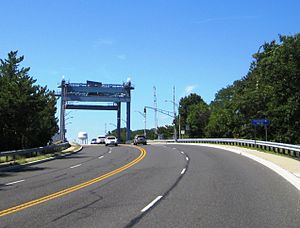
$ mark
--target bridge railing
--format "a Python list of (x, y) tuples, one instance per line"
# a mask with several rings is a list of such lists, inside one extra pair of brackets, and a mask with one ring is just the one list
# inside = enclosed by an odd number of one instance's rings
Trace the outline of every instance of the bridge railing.
[(17, 150), (7, 151), (0, 152), (0, 158), (5, 157), (7, 158), (4, 161), (4, 162), (13, 161), (22, 157), (31, 157), (44, 154), (52, 153), (56, 152), (61, 151), (70, 147), (70, 145), (67, 141), (66, 143), (56, 144), (49, 145), (44, 147), (40, 147), (36, 148), (28, 149)]
[[(218, 144), (229, 145), (247, 147), (253, 148), (270, 151), (277, 153), (288, 155), (292, 157), (300, 158), (300, 145), (296, 145), (280, 143), (264, 141), (251, 140), (245, 139), (220, 138), (204, 138), (202, 139), (179, 139), (178, 138), (177, 143), (203, 143)], [(175, 141), (173, 140), (154, 140), (155, 142), (159, 142), (159, 141), (168, 143), (173, 142)]]

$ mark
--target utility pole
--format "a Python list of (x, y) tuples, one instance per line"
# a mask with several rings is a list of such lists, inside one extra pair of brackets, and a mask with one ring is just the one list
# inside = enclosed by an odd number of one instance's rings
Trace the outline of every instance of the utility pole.
[(61, 101), (60, 118), (60, 140), (63, 142), (65, 142), (65, 135), (66, 131), (65, 126), (65, 94), (66, 90), (65, 87), (66, 81), (65, 83), (64, 77), (61, 82), (61, 93), (60, 98), (61, 96)]
[(143, 113), (139, 111), (134, 111), (140, 114), (144, 119), (144, 135), (146, 138), (146, 107), (144, 107), (144, 113)]
[(157, 108), (157, 99), (156, 92), (156, 88), (157, 87), (153, 86), (154, 96), (154, 109), (155, 113), (154, 117), (155, 125), (155, 133), (157, 134), (158, 127), (158, 123)]
[(176, 111), (175, 104), (176, 106), (175, 99), (175, 86), (173, 86), (173, 103), (172, 101), (173, 105), (174, 121), (174, 137), (175, 143), (177, 141), (177, 137), (176, 126), (175, 122), (176, 118)]
[(144, 107), (144, 133), (145, 139), (147, 137), (146, 128), (146, 107)]

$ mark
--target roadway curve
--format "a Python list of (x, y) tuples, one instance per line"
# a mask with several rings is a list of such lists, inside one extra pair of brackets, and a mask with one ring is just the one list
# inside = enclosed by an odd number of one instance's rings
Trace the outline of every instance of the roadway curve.
[[(21, 171), (0, 173), (0, 227), (152, 227), (299, 227), (300, 221), (300, 192), (282, 178), (265, 167), (245, 157), (218, 149), (188, 145), (177, 145), (149, 145), (144, 147), (148, 154), (136, 148), (123, 146), (117, 147), (92, 146), (86, 147), (79, 153), (68, 157), (29, 167)], [(54, 197), (45, 198), (65, 189), (70, 190)], [(21, 208), (7, 212), (6, 209), (12, 208), (17, 205), (26, 205)], [(35, 199), (45, 200), (34, 205)], [(89, 179), (95, 181), (88, 184)], [(85, 183), (79, 188), (80, 183)]]

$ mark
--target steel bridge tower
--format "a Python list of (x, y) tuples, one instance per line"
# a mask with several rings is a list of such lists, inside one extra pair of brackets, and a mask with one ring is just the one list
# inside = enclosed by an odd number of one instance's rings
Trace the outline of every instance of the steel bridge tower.
[[(62, 92), (57, 96), (61, 96), (60, 129), (60, 138), (62, 141), (66, 141), (65, 134), (66, 133), (65, 126), (65, 110), (68, 109), (95, 110), (108, 110), (117, 111), (117, 137), (119, 141), (121, 137), (121, 103), (126, 102), (126, 141), (129, 141), (131, 136), (130, 133), (131, 98), (131, 92), (134, 88), (129, 80), (127, 83), (119, 84), (103, 84), (100, 82), (88, 81), (85, 83), (68, 83), (63, 79), (60, 86)], [(98, 104), (100, 102), (111, 102), (113, 105), (102, 105)], [(87, 102), (92, 102), (98, 105), (88, 105)], [(82, 104), (73, 104), (73, 102), (82, 102)]]

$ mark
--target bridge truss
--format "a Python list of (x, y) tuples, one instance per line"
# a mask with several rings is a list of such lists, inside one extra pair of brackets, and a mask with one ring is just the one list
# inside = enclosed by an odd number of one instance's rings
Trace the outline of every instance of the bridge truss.
[[(120, 141), (121, 133), (121, 104), (122, 102), (126, 103), (126, 141), (130, 141), (130, 118), (131, 112), (130, 108), (131, 102), (131, 92), (134, 88), (130, 81), (126, 83), (120, 84), (104, 84), (100, 82), (90, 81), (85, 82), (87, 83), (71, 83), (67, 82), (63, 79), (60, 86), (61, 90), (60, 94), (58, 95), (61, 99), (60, 126), (60, 138), (62, 141), (66, 141), (65, 134), (66, 133), (65, 126), (65, 109), (90, 110), (100, 110), (117, 111), (117, 137)], [(106, 105), (102, 105), (105, 101)], [(112, 103), (109, 105), (106, 103)]]

